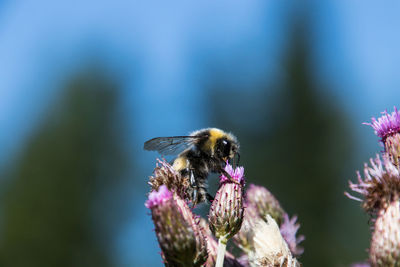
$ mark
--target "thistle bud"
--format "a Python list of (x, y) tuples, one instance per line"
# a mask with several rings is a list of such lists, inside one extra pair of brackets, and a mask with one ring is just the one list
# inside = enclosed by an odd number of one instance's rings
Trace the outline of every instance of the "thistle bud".
[(220, 187), (216, 194), (211, 206), (209, 216), (210, 229), (218, 239), (224, 239), (225, 242), (237, 233), (240, 229), (242, 223), (244, 210), (243, 207), (243, 199), (244, 171), (244, 167), (239, 167), (234, 170), (231, 165), (227, 164), (225, 170), (232, 178), (234, 182), (230, 181), (229, 178), (223, 175), (220, 178)]
[(175, 194), (168, 190), (167, 185), (161, 185), (158, 191), (151, 192), (145, 206), (151, 210), (152, 218), (155, 226), (155, 230), (159, 244), (162, 250), (162, 254), (165, 261), (166, 266), (201, 266), (207, 260), (207, 251), (204, 234), (196, 221), (194, 216), (191, 212), (185, 201)]
[(248, 204), (256, 207), (257, 211), (261, 217), (265, 220), (267, 214), (269, 214), (272, 218), (276, 220), (279, 225), (280, 225), (283, 219), (284, 211), (281, 206), (278, 200), (274, 197), (272, 193), (264, 187), (255, 185), (254, 184), (250, 184), (249, 188), (246, 193), (246, 200)]
[(189, 194), (187, 193), (190, 189), (190, 184), (188, 178), (180, 175), (180, 173), (175, 170), (169, 163), (164, 160), (157, 159), (158, 162), (153, 172), (153, 176), (151, 176), (148, 183), (151, 187), (151, 191), (152, 190), (158, 191), (159, 187), (163, 185), (167, 186), (168, 190), (172, 191), (176, 194), (183, 199), (187, 199)]
[(399, 200), (393, 202), (384, 210), (380, 211), (375, 223), (374, 231), (372, 236), (370, 252), (370, 261), (373, 266), (400, 266), (400, 209)]
[(200, 217), (193, 214), (188, 206), (186, 201), (177, 196), (176, 195), (175, 200), (177, 205), (180, 209), (185, 220), (190, 221), (192, 227), (195, 234), (196, 244), (196, 255), (193, 262), (194, 262), (193, 266), (201, 265), (206, 261), (208, 257), (207, 240), (207, 229), (202, 226), (200, 222)]

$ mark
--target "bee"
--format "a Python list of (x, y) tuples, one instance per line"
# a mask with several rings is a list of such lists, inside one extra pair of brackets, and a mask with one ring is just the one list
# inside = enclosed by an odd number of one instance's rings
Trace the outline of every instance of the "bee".
[(199, 203), (203, 202), (207, 200), (211, 202), (213, 198), (207, 191), (207, 178), (209, 173), (218, 173), (223, 174), (230, 179), (232, 179), (228, 173), (224, 169), (226, 162), (234, 161), (236, 154), (240, 160), (239, 148), (239, 144), (236, 137), (232, 134), (216, 128), (207, 128), (192, 132), (189, 136), (158, 137), (149, 140), (144, 143), (144, 150), (157, 151), (163, 155), (178, 155), (173, 161), (172, 167), (184, 177), (188, 179), (190, 183), (190, 194), (191, 200), (194, 206)]

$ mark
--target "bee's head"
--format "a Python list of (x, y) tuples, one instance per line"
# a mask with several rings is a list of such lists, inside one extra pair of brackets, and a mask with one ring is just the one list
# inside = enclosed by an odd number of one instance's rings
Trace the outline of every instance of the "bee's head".
[(234, 158), (237, 155), (239, 155), (239, 145), (236, 140), (229, 138), (222, 138), (218, 140), (217, 139), (215, 150), (215, 156), (220, 159), (221, 159), (225, 162), (230, 160)]

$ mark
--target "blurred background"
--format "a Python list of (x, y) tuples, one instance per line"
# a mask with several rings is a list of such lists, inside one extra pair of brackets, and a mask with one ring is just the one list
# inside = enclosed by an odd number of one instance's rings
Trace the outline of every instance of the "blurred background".
[[(347, 181), (355, 178), (355, 171), (382, 149), (371, 128), (362, 124), (386, 109), (391, 111), (400, 97), (400, 77), (398, 70), (400, 39), (400, 4), (395, 1), (378, 2), (320, 1), (180, 1), (71, 1), (0, 1), (0, 266), (163, 266), (149, 213), (144, 206), (148, 189), (147, 180), (154, 167), (157, 154), (143, 151), (143, 141), (158, 136), (184, 135), (196, 129), (212, 126), (233, 132), (241, 142), (241, 163), (245, 166), (248, 183), (262, 184), (272, 191), (290, 215), (297, 214), (301, 225), (299, 233), (305, 235), (305, 253), (300, 259), (305, 266), (344, 266), (366, 259), (369, 242), (369, 223), (359, 204), (346, 198)], [(211, 190), (215, 190), (216, 179), (210, 178)]]

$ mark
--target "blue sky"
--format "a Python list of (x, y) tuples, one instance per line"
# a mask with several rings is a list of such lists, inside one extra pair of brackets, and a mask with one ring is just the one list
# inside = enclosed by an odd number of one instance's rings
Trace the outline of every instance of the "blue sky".
[[(16, 154), (58, 93), (57, 88), (69, 75), (84, 65), (91, 57), (101, 55), (109, 71), (122, 81), (126, 116), (132, 131), (139, 128), (132, 143), (132, 153), (141, 153), (142, 141), (152, 136), (181, 134), (206, 126), (209, 114), (201, 112), (206, 100), (204, 92), (205, 81), (214, 75), (216, 71), (223, 73), (227, 82), (244, 84), (250, 91), (258, 81), (273, 81), (275, 76), (280, 75), (280, 67), (276, 64), (288, 42), (285, 36), (294, 11), (303, 8), (310, 17), (313, 67), (318, 81), (328, 94), (340, 101), (344, 109), (350, 113), (355, 124), (359, 125), (384, 109), (398, 105), (400, 78), (398, 71), (400, 36), (398, 31), (400, 24), (400, 4), (395, 1), (380, 2), (366, 1), (305, 1), (302, 7), (294, 1), (204, 1), (198, 2), (176, 1), (74, 1), (27, 0), (23, 1), (7, 1), (0, 5), (0, 147), (0, 163), (5, 164)], [(149, 217), (139, 216), (140, 221), (130, 222), (115, 240), (116, 256), (124, 266), (133, 262), (132, 249), (138, 264), (161, 264), (157, 255), (158, 247), (153, 236), (149, 238), (148, 232), (152, 228)], [(149, 160), (155, 156), (148, 154), (141, 158), (145, 171), (150, 169)], [(372, 132), (358, 126), (367, 138), (365, 143), (373, 137)], [(146, 214), (144, 205), (135, 206), (135, 212)], [(144, 203), (144, 195), (133, 199), (132, 203)], [(176, 105), (176, 99), (184, 99), (180, 105)], [(232, 63), (239, 67), (232, 69)]]

